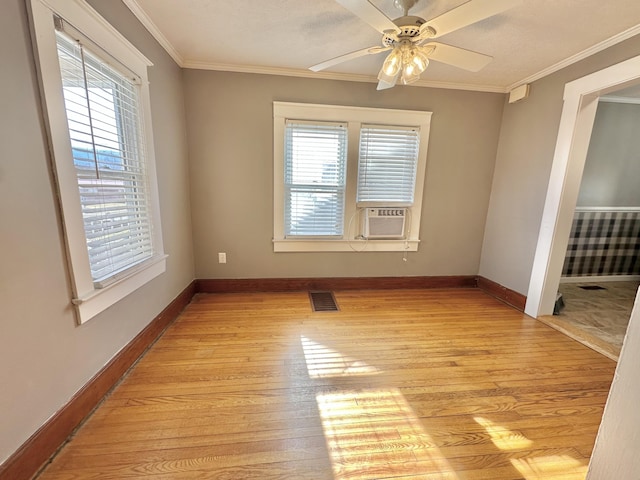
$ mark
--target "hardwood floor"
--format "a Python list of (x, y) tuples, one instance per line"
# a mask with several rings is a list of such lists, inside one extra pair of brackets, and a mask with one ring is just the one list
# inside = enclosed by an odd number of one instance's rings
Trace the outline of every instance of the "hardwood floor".
[(584, 479), (616, 363), (475, 289), (436, 290), (335, 291), (340, 312), (312, 313), (307, 292), (255, 294), (200, 294), (39, 476), (38, 480), (83, 479), (309, 479), (318, 480), (413, 479), (449, 480)]

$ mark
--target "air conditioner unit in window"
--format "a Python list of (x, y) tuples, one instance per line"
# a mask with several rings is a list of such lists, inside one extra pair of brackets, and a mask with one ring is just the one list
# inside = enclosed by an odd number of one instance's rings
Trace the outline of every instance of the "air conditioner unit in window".
[(407, 208), (381, 207), (366, 207), (363, 229), (363, 237), (370, 239), (397, 239), (404, 238), (406, 212)]

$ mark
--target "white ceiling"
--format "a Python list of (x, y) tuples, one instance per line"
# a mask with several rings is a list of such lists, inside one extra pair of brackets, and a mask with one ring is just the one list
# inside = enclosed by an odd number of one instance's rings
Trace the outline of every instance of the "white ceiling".
[[(309, 72), (308, 67), (334, 57), (373, 45), (380, 45), (381, 34), (333, 0), (123, 0), (182, 67), (279, 74), (377, 82), (376, 76), (385, 54), (365, 56), (318, 73)], [(441, 42), (494, 56), (494, 60), (480, 72), (469, 72), (432, 61), (417, 85), (505, 92), (518, 85), (534, 80), (640, 32), (640, 0), (524, 0), (522, 4), (502, 13), (439, 38)], [(428, 20), (462, 4), (466, 0), (419, 0), (410, 13)], [(370, 0), (391, 18), (402, 16), (402, 12), (393, 7), (393, 0)]]

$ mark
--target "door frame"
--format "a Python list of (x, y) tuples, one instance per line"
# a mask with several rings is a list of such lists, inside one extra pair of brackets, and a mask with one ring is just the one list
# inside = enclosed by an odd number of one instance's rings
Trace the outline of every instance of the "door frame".
[(575, 80), (566, 84), (563, 97), (564, 101), (555, 150), (534, 259), (525, 308), (525, 313), (535, 318), (542, 315), (552, 315), (561, 275), (572, 223), (599, 98), (603, 96), (637, 83), (640, 79), (640, 55)]

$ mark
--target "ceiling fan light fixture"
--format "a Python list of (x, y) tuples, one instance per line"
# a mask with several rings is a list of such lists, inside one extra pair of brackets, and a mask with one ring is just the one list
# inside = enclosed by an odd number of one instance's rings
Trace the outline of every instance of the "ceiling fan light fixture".
[(431, 41), (432, 40), (488, 18), (521, 4), (525, 0), (467, 0), (460, 5), (436, 17), (426, 20), (416, 15), (409, 15), (409, 10), (422, 0), (391, 0), (395, 7), (403, 11), (403, 16), (392, 20), (376, 6), (381, 0), (360, 0), (334, 0), (382, 34), (382, 45), (367, 48), (342, 55), (310, 67), (315, 72), (326, 69), (340, 63), (367, 55), (380, 53), (391, 50), (378, 75), (378, 90), (394, 87), (399, 77), (402, 83), (407, 84), (416, 82), (431, 60), (473, 72), (481, 70), (492, 60), (491, 56), (449, 45)]
[(406, 85), (414, 83), (420, 79), (420, 75), (422, 74), (429, 64), (427, 56), (414, 45), (410, 43), (403, 43), (395, 49), (402, 53), (402, 60), (401, 64), (402, 70), (401, 79), (402, 83)]
[(429, 64), (429, 60), (426, 55), (425, 55), (417, 49), (414, 49), (412, 59), (411, 57), (411, 62), (420, 73), (425, 71)]
[(395, 47), (390, 54), (386, 58), (383, 64), (380, 74), (384, 74), (385, 76), (390, 78), (396, 76), (400, 71), (402, 67), (403, 60), (403, 56), (401, 50)]
[(406, 85), (414, 83), (420, 79), (421, 71), (417, 68), (416, 68), (415, 64), (410, 62), (405, 64), (403, 68), (401, 79), (402, 83)]

